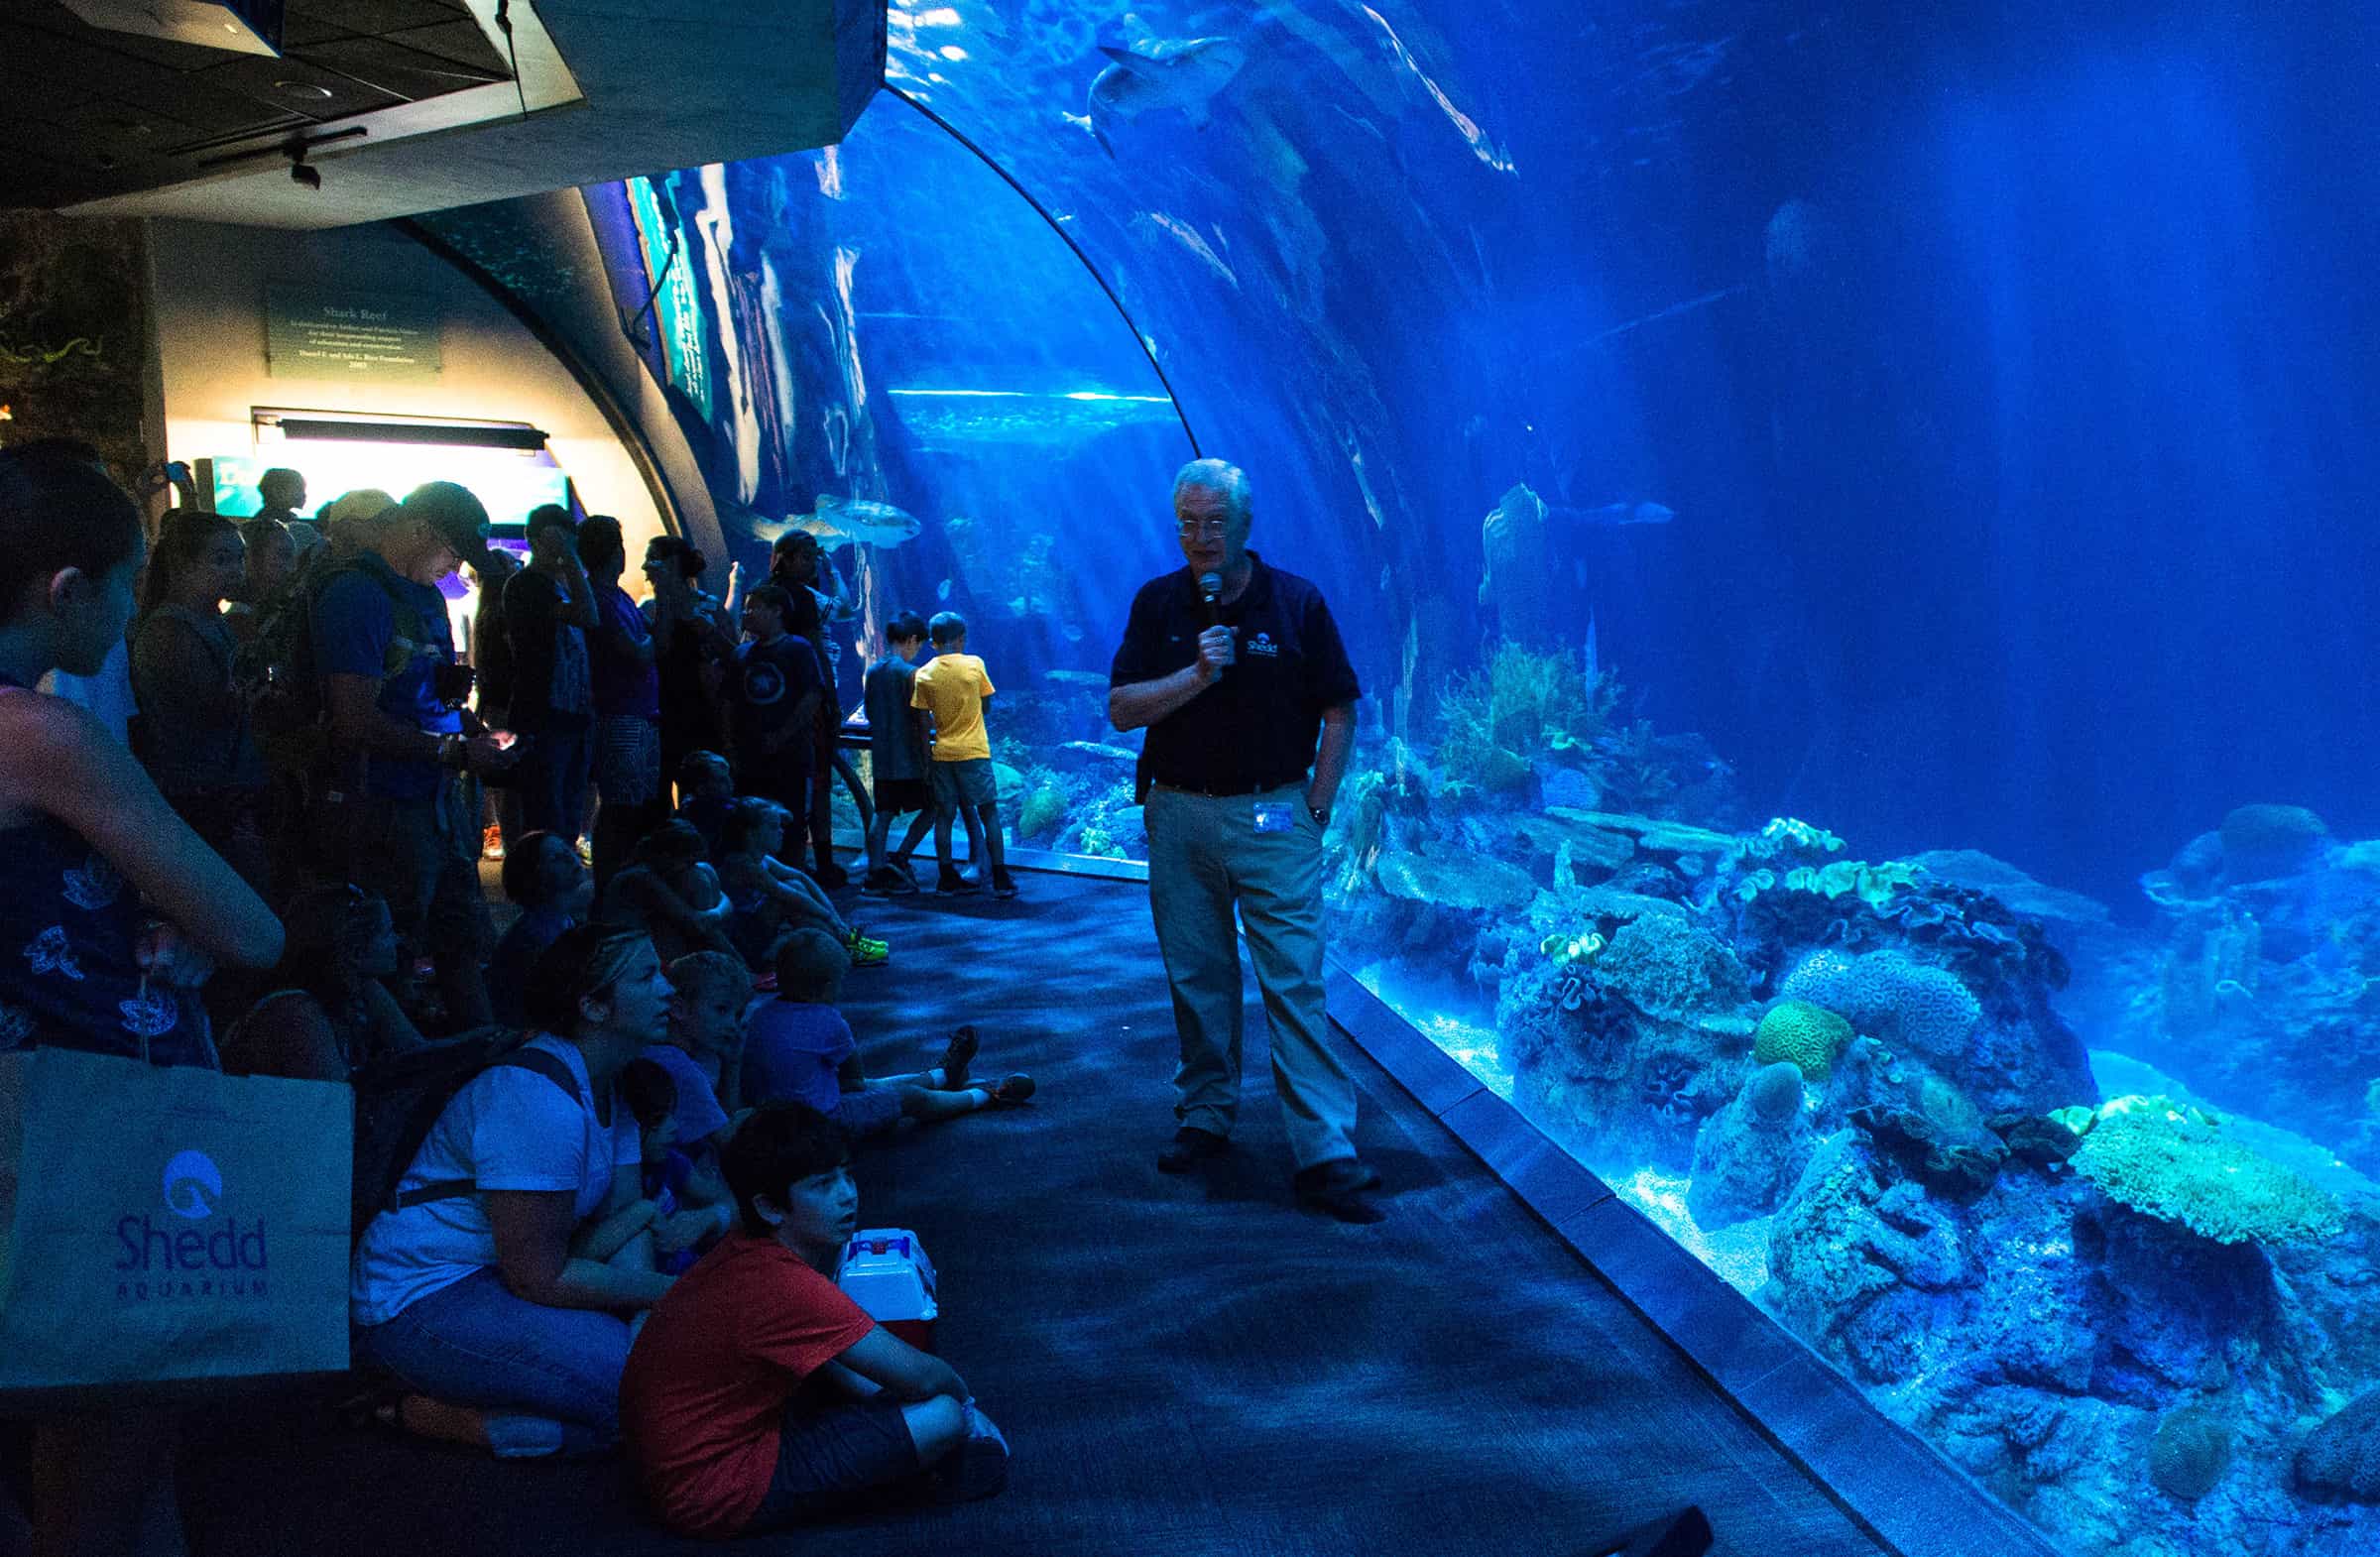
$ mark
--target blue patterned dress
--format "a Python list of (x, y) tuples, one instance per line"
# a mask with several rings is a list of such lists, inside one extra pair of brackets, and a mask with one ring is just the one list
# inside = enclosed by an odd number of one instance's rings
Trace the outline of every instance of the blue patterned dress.
[(193, 993), (152, 984), (142, 976), (135, 955), (145, 915), (136, 890), (75, 831), (55, 817), (38, 813), (29, 822), (0, 830), (0, 1051), (46, 1044), (177, 1064), (219, 1068), (203, 1010)]

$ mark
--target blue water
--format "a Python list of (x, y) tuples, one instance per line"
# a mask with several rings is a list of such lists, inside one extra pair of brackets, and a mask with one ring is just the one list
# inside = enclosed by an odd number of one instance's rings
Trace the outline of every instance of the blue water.
[[(630, 189), (651, 258), (683, 244), (654, 352), (718, 498), (760, 520), (808, 512), (821, 492), (895, 502), (924, 521), (915, 540), (858, 551), (870, 611), (960, 609), (1006, 689), (994, 725), (1040, 843), (1101, 854), (1135, 850), (1096, 691), (1134, 584), (1177, 561), (1165, 494), (1194, 445), (1251, 472), (1257, 549), (1326, 588), (1367, 682), (1365, 767), (1388, 766), (1387, 736), (1442, 765), (1442, 698), (1509, 638), (1585, 676), (1587, 645), (1624, 690), (1607, 729), (1661, 741), (1650, 787), (1616, 787), (1616, 747), (1589, 762), (1602, 804), (1745, 835), (1786, 814), (1840, 834), (1846, 861), (1977, 849), (2104, 907), (2111, 923), (2051, 925), (2071, 978), (2026, 974), (2058, 1007), (2019, 1025), (1969, 972), (1988, 1029), (2075, 1043), (2073, 1105), (2099, 1103), (2081, 1053), (2125, 1051), (2179, 1097), (2239, 1114), (2269, 1156), (2320, 1169), (2380, 1166), (2360, 1089), (2380, 1071), (2380, 860), (2339, 851), (2380, 831), (2373, 623), (2380, 618), (2380, 118), (2369, 83), (2380, 28), (2358, 8), (2016, 4), (1940, 18), (1921, 7), (1370, 1), (1109, 9), (962, 1), (893, 12), (888, 85), (839, 149), (663, 177)], [(2231, 1380), (2061, 1381), (2014, 1404), (2129, 1457), (1995, 1439), (1981, 1396), (1878, 1397), (2077, 1552), (2380, 1551), (2380, 1528), (2290, 1492), (2296, 1447), (2380, 1368), (2380, 1338), (2338, 1331), (2319, 1381), (2281, 1382), (2238, 1313), (2201, 1339)], [(1536, 936), (1522, 921), (1386, 908), (1361, 869), (1335, 906), (1406, 939), (1371, 975), (1426, 1027), (1510, 1038)], [(2330, 834), (2279, 889), (2251, 879), (2236, 827), (2230, 874), (2161, 907), (2139, 881), (2251, 802), (2310, 807)], [(1505, 827), (1578, 793), (1549, 746), (1518, 796), (1440, 788), (1410, 847), (1512, 854)], [(1763, 941), (1726, 916), (1705, 860), (1640, 880), (1730, 934), (1750, 979), (1703, 1014), (1757, 1018), (1807, 943)], [(2225, 1413), (2229, 1468), (2194, 1501), (2147, 1478), (2147, 1443), (2194, 1408)], [(1202, 47), (1225, 66), (1129, 118), (1096, 104), (1106, 40), (1148, 62)], [(2065, 1250), (2036, 1224), (2098, 1204), (2053, 1170), (2031, 1200), (1953, 1209), (1969, 1241)], [(1521, 484), (1549, 511), (1520, 594), (1483, 589), (1485, 517)], [(1681, 1236), (1686, 1137), (1607, 1160)], [(2258, 1253), (2308, 1291), (2360, 1259), (2355, 1221), (2333, 1246)], [(1688, 1133), (1732, 1094), (1729, 1069), (1668, 1093)], [(1812, 1119), (1841, 1136), (1847, 1100), (1812, 1083)], [(1982, 1089), (1945, 1058), (1928, 1084)], [(1547, 861), (1512, 858), (1554, 897)], [(1846, 1368), (1891, 1366), (1844, 1342)]]

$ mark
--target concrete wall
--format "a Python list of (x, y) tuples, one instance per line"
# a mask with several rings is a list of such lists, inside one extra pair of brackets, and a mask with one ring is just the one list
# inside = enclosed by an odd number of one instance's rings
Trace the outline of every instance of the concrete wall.
[[(403, 234), (379, 225), (305, 233), (162, 220), (151, 223), (154, 312), (162, 378), (167, 457), (183, 460), (257, 452), (250, 413), (260, 407), (533, 422), (550, 435), (549, 448), (573, 480), (588, 512), (615, 514), (623, 526), (632, 568), (624, 583), (642, 593), (633, 565), (646, 540), (663, 528), (652, 494), (623, 444), (572, 376), (522, 324), (471, 282)], [(266, 351), (267, 285), (409, 295), (431, 301), (439, 317), (442, 370), (436, 382), (415, 384), (270, 375)], [(418, 480), (439, 478), (437, 450), (422, 449)], [(338, 494), (314, 492), (316, 505)]]

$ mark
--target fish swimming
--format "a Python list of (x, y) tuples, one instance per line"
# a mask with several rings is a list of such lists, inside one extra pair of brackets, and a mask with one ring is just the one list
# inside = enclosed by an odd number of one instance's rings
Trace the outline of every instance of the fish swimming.
[(1675, 512), (1664, 505), (1649, 500), (1632, 503), (1612, 503), (1590, 509), (1555, 508), (1549, 511), (1556, 517), (1590, 525), (1611, 527), (1668, 524), (1676, 518)]
[(1094, 80), (1089, 88), (1087, 126), (1111, 159), (1116, 155), (1106, 130), (1115, 119), (1132, 119), (1150, 111), (1179, 109), (1195, 128), (1204, 128), (1210, 117), (1210, 101), (1230, 83), (1247, 63), (1248, 50), (1239, 41), (1221, 36), (1167, 41), (1152, 36), (1136, 16), (1123, 18), (1123, 42), (1099, 44), (1100, 52), (1113, 61)]
[(917, 536), (922, 528), (919, 519), (896, 506), (872, 500), (849, 499), (829, 494), (819, 494), (811, 514), (788, 516), (780, 522), (763, 522), (752, 527), (757, 539), (772, 543), (784, 535), (797, 531), (814, 535), (829, 549), (849, 544), (864, 544), (887, 547), (895, 546)]
[(946, 577), (938, 585), (935, 592), (937, 603), (947, 603), (951, 596), (953, 589), (953, 579)]

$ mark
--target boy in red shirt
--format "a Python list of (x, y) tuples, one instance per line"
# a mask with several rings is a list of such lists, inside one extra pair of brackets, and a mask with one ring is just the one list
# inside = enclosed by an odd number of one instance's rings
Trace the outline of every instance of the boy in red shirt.
[(1008, 1447), (949, 1365), (884, 1331), (835, 1285), (833, 1275), (857, 1224), (857, 1200), (842, 1133), (827, 1117), (804, 1105), (780, 1102), (760, 1107), (735, 1133), (722, 1155), (722, 1168), (743, 1225), (681, 1277), (651, 1315), (632, 1351), (621, 1385), (621, 1420), (640, 1482), (662, 1522), (688, 1535), (722, 1537), (805, 1524), (847, 1505), (870, 1490), (912, 1484), (919, 1497), (952, 1501), (988, 1497), (1005, 1485)]

